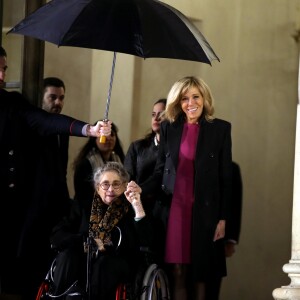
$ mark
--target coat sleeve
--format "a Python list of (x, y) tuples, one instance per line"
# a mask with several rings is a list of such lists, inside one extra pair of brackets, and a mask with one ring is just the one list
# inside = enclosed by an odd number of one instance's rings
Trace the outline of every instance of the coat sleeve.
[(128, 173), (129, 173), (131, 180), (136, 180), (137, 176), (136, 172), (137, 168), (137, 152), (135, 146), (135, 142), (131, 143), (126, 154), (124, 162), (124, 166)]
[(242, 178), (240, 169), (239, 165), (234, 162), (232, 164), (232, 200), (229, 205), (228, 210), (228, 219), (226, 223), (226, 232), (225, 239), (234, 241), (238, 243), (239, 241), (240, 232), (241, 226), (242, 204), (243, 193)]
[(151, 219), (147, 216), (142, 219), (138, 221), (134, 221), (136, 230), (138, 235), (139, 241), (141, 247), (148, 247), (151, 249), (153, 249), (154, 243), (153, 245), (154, 236), (153, 227), (151, 221)]
[(221, 149), (220, 154), (220, 203), (219, 220), (228, 220), (229, 211), (232, 199), (232, 152), (231, 129), (231, 124), (226, 122), (223, 128), (223, 136)]
[[(21, 118), (23, 118), (30, 128), (31, 128), (39, 134), (43, 136), (54, 134), (65, 134), (73, 136), (82, 136), (82, 128), (86, 123), (65, 115), (49, 113), (29, 103), (26, 99), (19, 95), (18, 100), (15, 104)], [(15, 98), (16, 93), (12, 93)]]
[(91, 211), (91, 208), (95, 190), (94, 188), (93, 177), (93, 170), (91, 165), (88, 159), (85, 158), (80, 164), (78, 164), (75, 170), (74, 175), (74, 180), (75, 198), (78, 202), (80, 206), (84, 209), (86, 215), (89, 215)]
[(166, 128), (166, 123), (162, 121), (160, 128), (160, 142), (157, 160), (155, 166), (153, 174), (147, 180), (140, 184), (140, 185), (142, 189), (142, 193), (147, 194), (151, 194), (154, 192), (153, 191), (161, 189), (162, 181), (164, 170), (166, 154), (166, 134), (165, 136)]

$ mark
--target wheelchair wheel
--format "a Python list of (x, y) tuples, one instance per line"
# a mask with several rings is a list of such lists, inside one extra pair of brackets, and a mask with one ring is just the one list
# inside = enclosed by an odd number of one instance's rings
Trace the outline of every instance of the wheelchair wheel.
[(45, 280), (40, 286), (38, 290), (38, 292), (36, 296), (36, 300), (44, 300), (49, 299), (48, 295), (49, 291), (49, 287), (50, 283)]
[(50, 295), (49, 297), (50, 292), (53, 282), (53, 273), (55, 269), (55, 267), (56, 259), (54, 259), (49, 270), (46, 275), (45, 279), (44, 280), (39, 287), (36, 297), (36, 300), (45, 300), (50, 299)]
[(74, 299), (84, 299), (85, 295), (85, 291), (82, 290), (78, 285), (78, 281), (76, 281), (68, 288), (65, 291), (58, 295), (53, 294), (54, 288), (54, 274), (56, 266), (56, 259), (54, 259), (49, 270), (46, 275), (45, 279), (44, 280), (39, 287), (35, 300), (44, 300), (61, 299), (65, 299), (66, 296), (74, 297)]
[(122, 284), (124, 283), (120, 284), (117, 288), (116, 295), (116, 300), (127, 300), (127, 295), (126, 295), (127, 293), (126, 284)]
[(157, 264), (151, 264), (148, 268), (144, 276), (143, 283), (143, 289), (142, 287), (143, 292), (141, 296), (140, 300), (169, 300), (170, 296), (168, 280), (167, 276), (163, 269), (159, 268)]

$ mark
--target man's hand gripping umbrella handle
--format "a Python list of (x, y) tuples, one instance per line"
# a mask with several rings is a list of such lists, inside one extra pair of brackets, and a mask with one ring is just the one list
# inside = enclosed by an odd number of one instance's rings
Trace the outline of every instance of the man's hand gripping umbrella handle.
[[(101, 143), (105, 143), (106, 141), (106, 136), (105, 135), (101, 135), (99, 139), (100, 144)], [(108, 119), (104, 119), (103, 122), (108, 123)]]

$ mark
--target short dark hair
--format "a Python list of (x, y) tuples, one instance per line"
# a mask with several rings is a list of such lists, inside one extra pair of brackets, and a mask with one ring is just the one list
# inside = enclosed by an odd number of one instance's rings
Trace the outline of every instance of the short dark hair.
[(64, 90), (65, 92), (65, 86), (64, 82), (60, 79), (56, 77), (48, 77), (43, 80), (43, 86), (44, 90), (48, 87), (50, 86), (59, 87), (57, 88), (62, 87)]
[(153, 104), (155, 105), (159, 103), (161, 103), (165, 105), (166, 106), (167, 99), (163, 98), (159, 99)]
[(1, 45), (0, 48), (0, 56), (3, 57), (7, 57), (7, 54), (5, 50)]

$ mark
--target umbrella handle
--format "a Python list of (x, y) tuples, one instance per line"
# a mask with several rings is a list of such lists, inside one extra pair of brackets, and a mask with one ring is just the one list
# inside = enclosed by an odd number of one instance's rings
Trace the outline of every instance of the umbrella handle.
[(100, 136), (100, 143), (106, 143), (106, 136)]
[[(99, 142), (104, 144), (105, 142), (106, 144), (106, 136), (105, 135), (101, 135), (99, 141)], [(108, 119), (104, 119), (103, 122), (107, 123), (108, 121)]]

